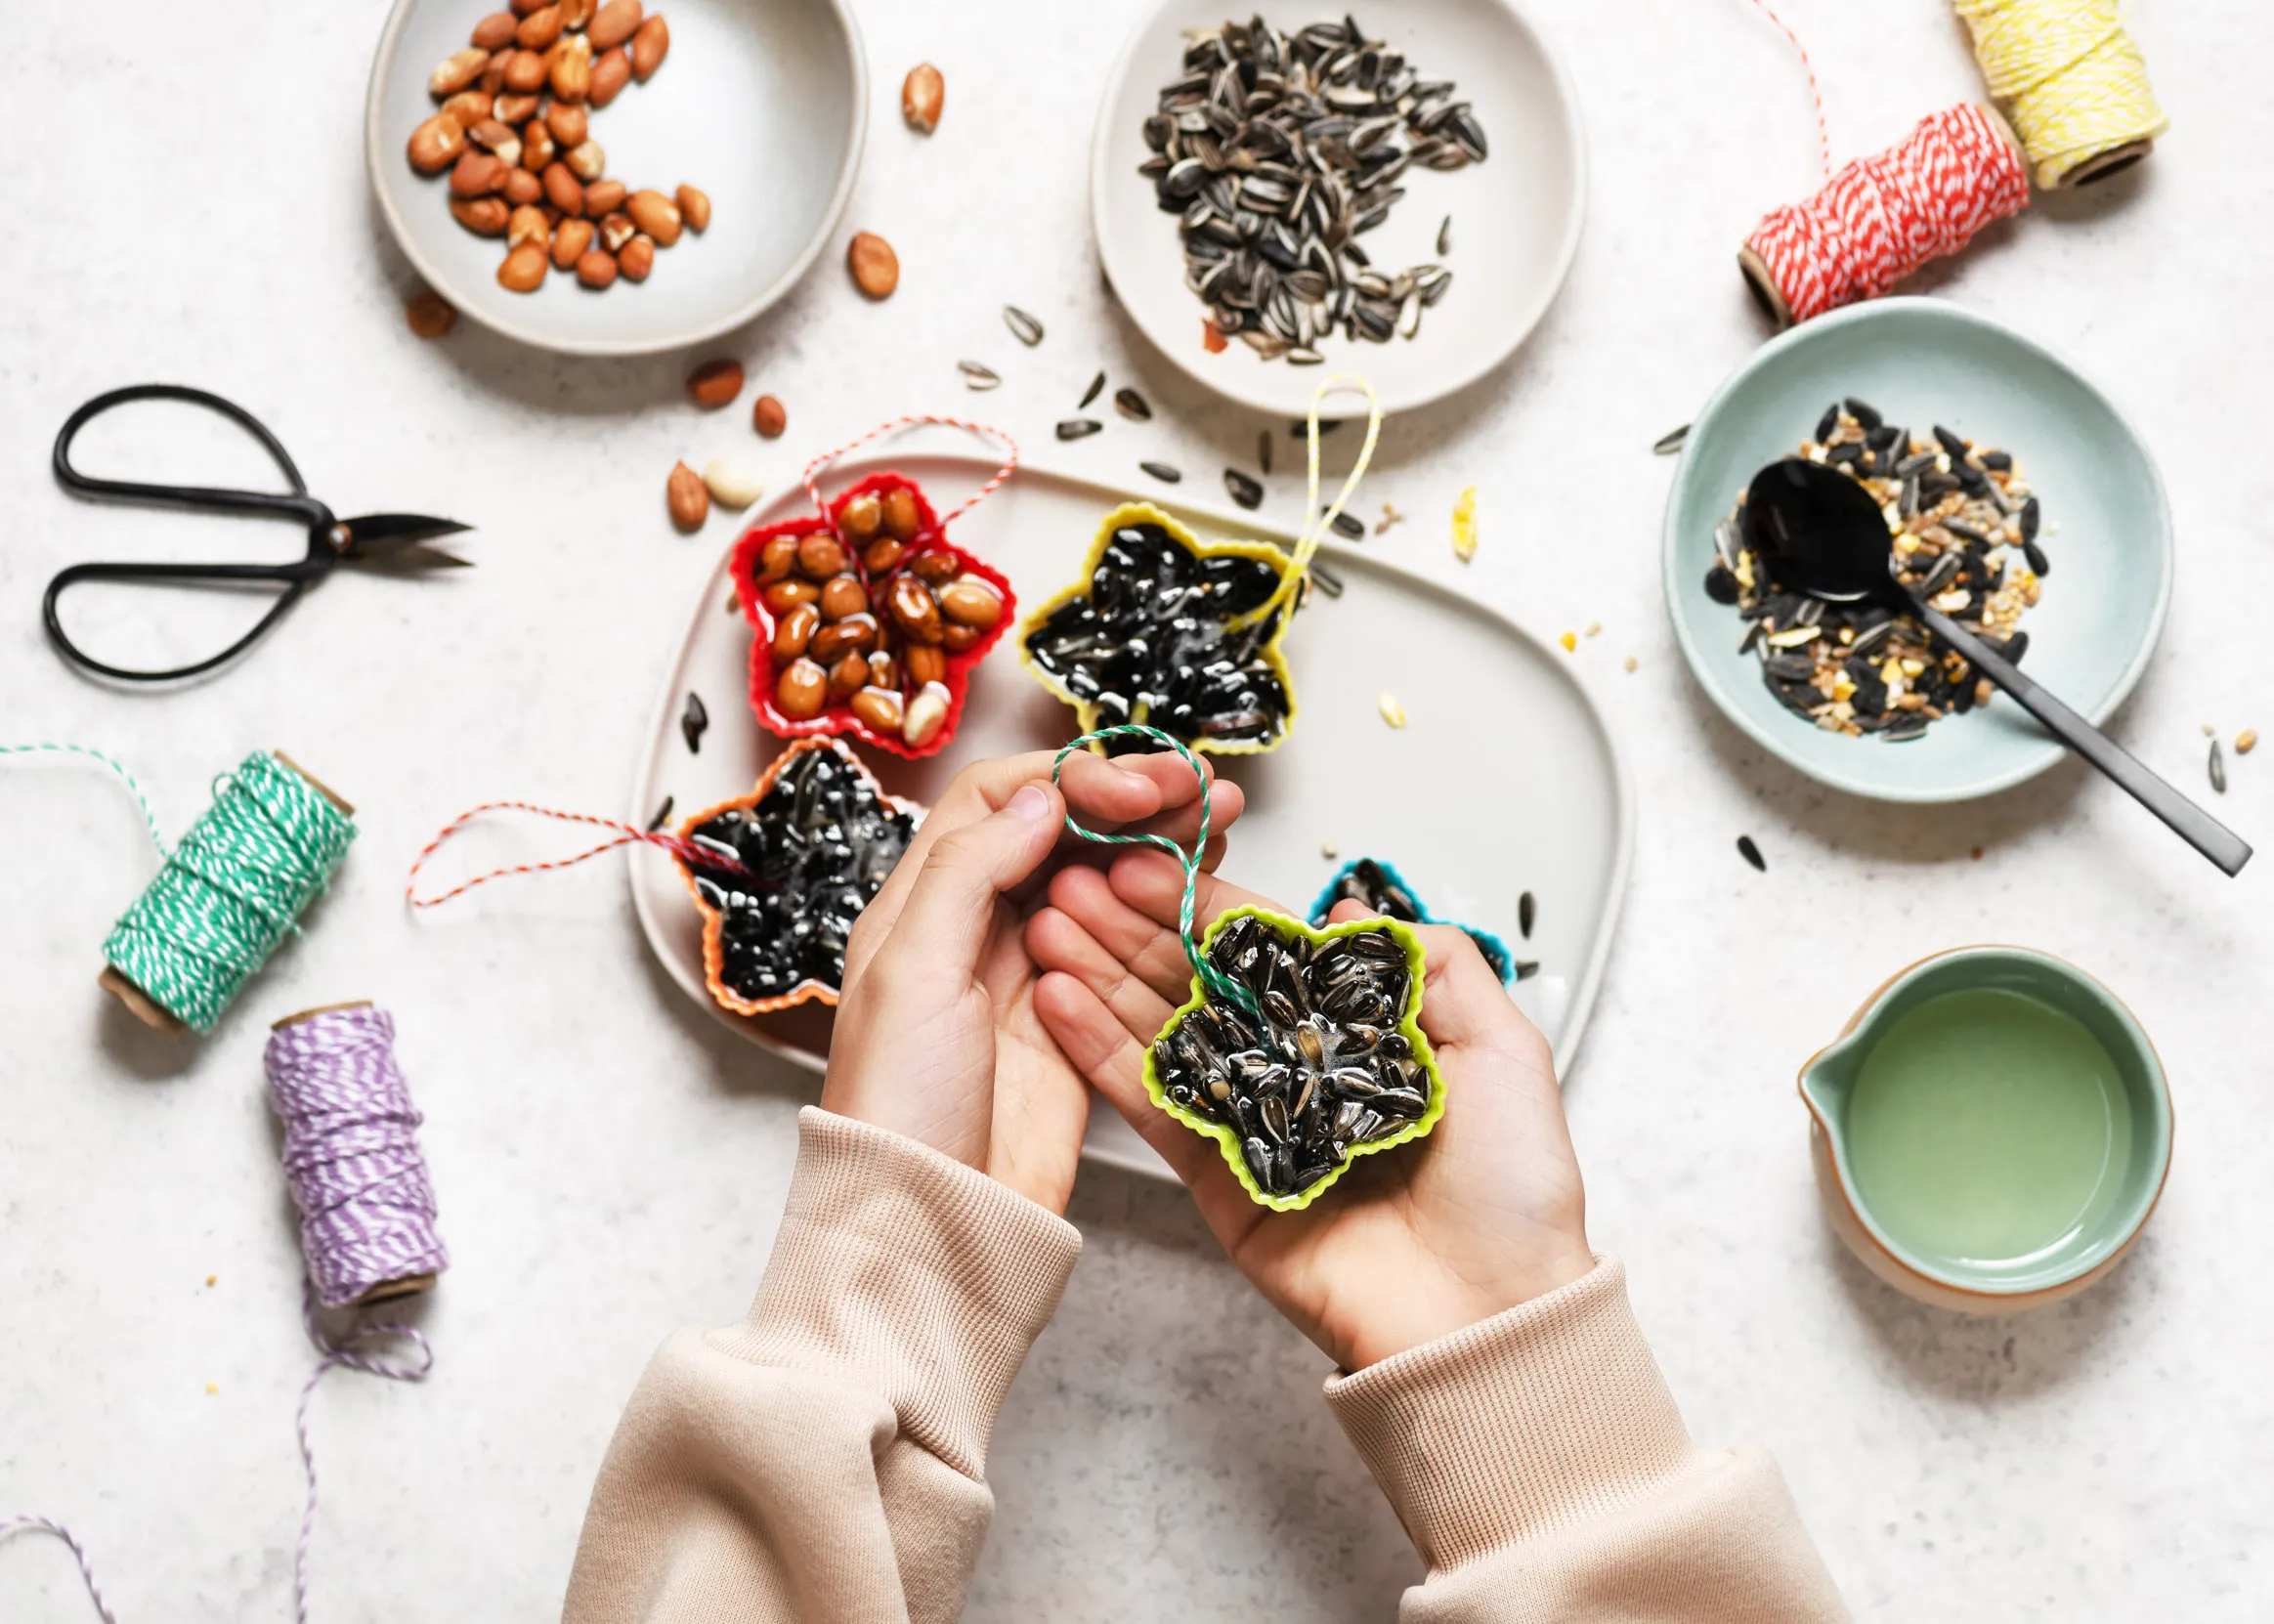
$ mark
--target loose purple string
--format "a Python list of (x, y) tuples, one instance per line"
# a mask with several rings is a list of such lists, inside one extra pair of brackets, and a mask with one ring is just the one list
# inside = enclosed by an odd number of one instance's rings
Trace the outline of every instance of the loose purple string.
[(76, 1560), (95, 1608), (105, 1624), (117, 1624), (116, 1618), (103, 1594), (86, 1552), (74, 1534), (64, 1524), (37, 1515), (0, 1516), (0, 1539), (21, 1531), (44, 1531), (63, 1541)]

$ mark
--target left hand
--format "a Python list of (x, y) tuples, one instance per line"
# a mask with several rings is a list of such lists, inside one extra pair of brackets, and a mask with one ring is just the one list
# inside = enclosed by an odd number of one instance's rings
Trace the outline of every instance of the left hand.
[[(1032, 1005), (1038, 972), (1022, 946), (1021, 902), (1051, 865), (1069, 806), (1086, 829), (1160, 833), (1189, 848), (1199, 825), (1199, 784), (1187, 763), (1175, 753), (1105, 758), (1079, 750), (1064, 763), (1061, 791), (1050, 783), (1054, 751), (978, 762), (956, 777), (851, 934), (822, 1107), (909, 1136), (971, 1166), (1054, 1213), (1062, 1214), (1072, 1186), (1088, 1113), (1089, 1090), (1044, 1029)], [(1244, 804), (1236, 785), (1212, 783), (1210, 868), (1222, 853), (1221, 835)]]

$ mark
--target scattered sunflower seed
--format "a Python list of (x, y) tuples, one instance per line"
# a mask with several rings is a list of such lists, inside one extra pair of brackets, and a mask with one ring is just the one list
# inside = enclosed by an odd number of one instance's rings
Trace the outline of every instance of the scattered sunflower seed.
[(1539, 961), (1515, 961), (1513, 968), (1516, 981), (1521, 982), (1538, 973), (1540, 966)]
[(1273, 453), (1273, 436), (1267, 430), (1260, 432), (1258, 441), (1259, 462), (1263, 474), (1267, 477), (1272, 473)]
[(2221, 794), (2226, 792), (2226, 777), (2221, 745), (2214, 738), (2210, 745), (2209, 757), (2209, 777), (2213, 791)]
[(1403, 729), (1407, 724), (1406, 713), (1400, 703), (1391, 694), (1386, 691), (1378, 697), (1378, 709), (1385, 722), (1394, 729)]
[(645, 827), (647, 832), (653, 833), (662, 829), (667, 821), (674, 806), (674, 797), (667, 793)]
[(1533, 894), (1527, 890), (1520, 895), (1518, 906), (1518, 918), (1521, 936), (1528, 940), (1532, 933), (1537, 906)]
[(1264, 496), (1264, 490), (1260, 483), (1250, 476), (1236, 469), (1227, 468), (1224, 473), (1224, 482), (1228, 493), (1235, 504), (1246, 510), (1254, 510), (1260, 506)]
[(1345, 511), (1335, 514), (1331, 527), (1336, 534), (1354, 540), (1363, 539), (1366, 534), (1364, 522)]
[(1180, 469), (1164, 462), (1147, 460), (1139, 463), (1140, 470), (1152, 477), (1165, 483), (1175, 484), (1180, 482), (1181, 474)]
[(679, 721), (683, 737), (691, 753), (699, 753), (701, 741), (709, 724), (707, 707), (699, 695), (690, 690)]
[[(1142, 132), (1150, 153), (1137, 170), (1154, 184), (1160, 210), (1179, 216), (1186, 285), (1207, 306), (1210, 331), (1238, 336), (1265, 359), (1316, 365), (1324, 336), (1382, 343), (1417, 331), (1422, 310), (1442, 298), (1453, 274), (1435, 262), (1392, 274), (1376, 269), (1357, 238), (1384, 223), (1406, 191), (1398, 182), (1413, 165), (1447, 172), (1486, 158), (1485, 131), (1450, 81), (1424, 80), (1400, 51), (1367, 37), (1352, 19), (1322, 21), (1287, 34), (1257, 19), (1187, 32), (1180, 76), (1163, 88)], [(1438, 235), (1449, 245), (1449, 216)]]
[(958, 363), (958, 369), (964, 376), (967, 388), (973, 391), (988, 391), (999, 387), (1003, 381), (1000, 375), (988, 366), (974, 361), (965, 360)]
[(2258, 742), (2258, 736), (2255, 728), (2245, 728), (2237, 736), (2234, 742), (2235, 752), (2239, 755), (2250, 753)]
[(1449, 254), (1452, 238), (1452, 221), (1449, 213), (1443, 219), (1436, 239), (1436, 252), (1440, 260)]
[(1324, 567), (1314, 562), (1308, 569), (1308, 575), (1328, 597), (1338, 599), (1343, 596), (1346, 588), (1342, 579)]
[(731, 616), (738, 613), (740, 606), (738, 596), (730, 594), (723, 607), (726, 614)]
[(1322, 841), (1320, 848), (1320, 854), (1323, 859), (1330, 861), (1335, 860), (1339, 855), (1339, 849), (1332, 839)]
[(1040, 344), (1045, 335), (1045, 328), (1040, 321), (1015, 306), (1006, 305), (1003, 311), (1004, 320), (1011, 332), (1024, 344), (1030, 347)]
[(1078, 440), (1099, 433), (1103, 426), (1098, 420), (1088, 418), (1073, 418), (1059, 421), (1055, 426), (1056, 438), (1063, 443)]
[(1664, 455), (1676, 453), (1683, 449), (1692, 425), (1686, 423), (1660, 437), (1652, 444), (1653, 454)]
[(1742, 858), (1758, 872), (1766, 873), (1766, 863), (1758, 847), (1749, 835), (1741, 834), (1736, 840), (1737, 849)]
[(1584, 629), (1584, 635), (1588, 637), (1594, 637), (1600, 634), (1603, 628), (1601, 620), (1591, 620)]
[[(1289, 437), (1300, 442), (1307, 440), (1309, 435), (1309, 419), (1299, 419), (1291, 422), (1289, 426)], [(1319, 423), (1319, 432), (1322, 438), (1338, 430), (1343, 426), (1343, 420), (1322, 418)]]
[(1135, 387), (1125, 387), (1115, 393), (1114, 402), (1116, 407), (1124, 416), (1136, 421), (1149, 421), (1152, 415), (1152, 410), (1146, 399)]
[(1078, 410), (1087, 409), (1102, 391), (1107, 381), (1107, 373), (1101, 368), (1095, 375), (1078, 403)]
[(1394, 525), (1403, 521), (1405, 515), (1386, 501), (1382, 508), (1383, 516), (1374, 527), (1374, 534), (1379, 535), (1384, 534)]
[(1623, 670), (1632, 674), (1638, 667), (1638, 661), (1636, 657), (1630, 654), (1623, 659)]

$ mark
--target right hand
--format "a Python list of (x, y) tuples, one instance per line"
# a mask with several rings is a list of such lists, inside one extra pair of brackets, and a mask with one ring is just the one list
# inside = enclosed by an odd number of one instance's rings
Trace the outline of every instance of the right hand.
[[(1068, 867), (1051, 879), (1048, 905), (1027, 922), (1026, 950), (1045, 974), (1033, 991), (1034, 1007), (1056, 1045), (1183, 1179), (1226, 1253), (1275, 1306), (1350, 1372), (1458, 1330), (1576, 1280), (1594, 1266), (1584, 1228), (1584, 1194), (1546, 1041), (1514, 1005), (1466, 932), (1446, 926), (1417, 926), (1427, 954), (1421, 1021), (1446, 1082), (1447, 1111), (1429, 1137), (1360, 1161), (1310, 1209), (1277, 1214), (1251, 1201), (1211, 1138), (1193, 1133), (1151, 1102), (1140, 1080), (1144, 1050), (1190, 991), (1192, 971), (1177, 930), (1183, 874), (1164, 853), (1123, 855), (1107, 870)], [(1240, 904), (1276, 905), (1204, 875), (1195, 901), (1199, 926)], [(1356, 903), (1340, 903), (1333, 921), (1368, 917)]]

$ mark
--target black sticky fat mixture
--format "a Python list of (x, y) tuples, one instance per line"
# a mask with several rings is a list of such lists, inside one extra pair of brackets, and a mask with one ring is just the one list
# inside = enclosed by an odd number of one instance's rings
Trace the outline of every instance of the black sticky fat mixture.
[(1305, 1191), (1348, 1160), (1355, 1146), (1395, 1133), (1428, 1109), (1430, 1078), (1397, 1029), (1411, 982), (1403, 946), (1386, 929), (1356, 932), (1315, 947), (1308, 936), (1288, 937), (1251, 915), (1220, 931), (1209, 953), (1211, 964), (1254, 993), (1263, 1020), (1215, 998), (1176, 1023), (1152, 1047), (1156, 1073), (1170, 1100), (1200, 1116), (1234, 1128), (1257, 1186), (1275, 1196)]
[[(1356, 861), (1336, 880), (1336, 893), (1325, 909), (1313, 916), (1311, 923), (1323, 925), (1335, 903), (1345, 899), (1356, 901), (1373, 913), (1410, 923), (1427, 922), (1416, 899), (1391, 879), (1384, 868), (1371, 858)], [(1470, 936), (1496, 976), (1506, 982), (1514, 968), (1502, 948), (1485, 934), (1463, 926), (1457, 926)]]
[(915, 817), (883, 802), (853, 764), (835, 750), (813, 750), (794, 758), (752, 809), (731, 808), (698, 826), (691, 835), (697, 844), (731, 850), (749, 873), (697, 864), (694, 877), (702, 896), (721, 914), (722, 983), (737, 995), (753, 1002), (781, 996), (807, 979), (841, 988), (846, 941), (853, 923), (906, 850), (915, 829)]
[(1279, 584), (1279, 575), (1268, 561), (1229, 556), (1198, 557), (1160, 525), (1145, 523), (1118, 528), (1093, 573), (1090, 592), (1059, 605), (1027, 638), (1027, 651), (1037, 665), (1079, 699), (1096, 705), (1099, 727), (1141, 720), (1185, 741), (1269, 742), (1284, 733), (1289, 707), (1287, 690), (1262, 653), (1279, 624), (1281, 611), (1233, 633), (1224, 622), (1265, 604)]

